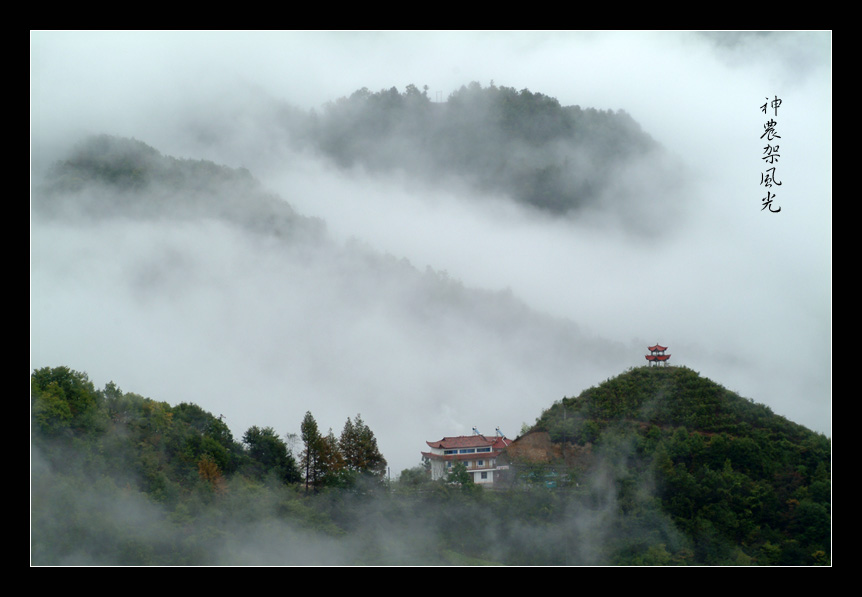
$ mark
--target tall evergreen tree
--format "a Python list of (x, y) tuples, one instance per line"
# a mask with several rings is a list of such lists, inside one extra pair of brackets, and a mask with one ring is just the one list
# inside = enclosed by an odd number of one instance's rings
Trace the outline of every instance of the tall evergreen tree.
[(306, 492), (311, 488), (316, 488), (320, 479), (322, 472), (322, 457), (323, 440), (321, 436), (316, 422), (310, 411), (307, 411), (301, 425), (301, 435), (304, 446), (304, 450), (302, 456), (302, 466), (304, 473)]
[(346, 470), (357, 473), (367, 473), (382, 478), (385, 473), (387, 462), (379, 450), (373, 433), (358, 413), (354, 421), (348, 417), (341, 435), (339, 443), (344, 458)]
[(339, 445), (338, 440), (330, 427), (328, 435), (321, 437), (321, 452), (320, 457), (322, 478), (321, 484), (327, 486), (336, 486), (344, 484), (343, 473), (345, 469), (345, 461)]

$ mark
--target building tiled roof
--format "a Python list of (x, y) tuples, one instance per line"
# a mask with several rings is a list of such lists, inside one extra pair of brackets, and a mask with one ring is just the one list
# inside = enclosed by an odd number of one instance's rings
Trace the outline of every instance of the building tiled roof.
[(421, 452), (424, 457), (434, 460), (454, 461), (459, 460), (471, 460), (485, 458), (492, 459), (497, 457), (502, 449), (511, 444), (513, 440), (497, 435), (490, 437), (479, 434), (474, 434), (467, 436), (445, 437), (438, 441), (425, 441), (429, 447), (439, 450), (456, 450), (486, 448), (491, 448), (486, 452), (472, 452), (464, 454), (442, 454), (430, 452)]
[(487, 447), (494, 446), (498, 439), (503, 439), (496, 436), (490, 439), (481, 434), (477, 435), (450, 437), (445, 437), (437, 442), (426, 441), (427, 445), (433, 448), (446, 449), (457, 449), (466, 448)]
[(497, 436), (493, 448), (498, 450), (504, 448), (512, 443), (513, 441), (503, 436)]
[(648, 350), (653, 351), (663, 351), (667, 350), (667, 347), (656, 344), (656, 345), (648, 347)]

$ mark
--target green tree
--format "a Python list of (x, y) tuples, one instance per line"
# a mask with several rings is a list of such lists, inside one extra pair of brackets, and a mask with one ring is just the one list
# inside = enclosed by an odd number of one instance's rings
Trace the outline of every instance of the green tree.
[(54, 436), (59, 434), (64, 430), (68, 428), (72, 420), (72, 412), (69, 404), (65, 399), (63, 392), (55, 381), (42, 388), (39, 387), (35, 379), (31, 379), (31, 402), (32, 416), (36, 429), (47, 436)]
[(398, 479), (398, 483), (397, 487), (410, 488), (418, 488), (431, 482), (430, 474), (423, 465), (418, 465), (411, 468), (402, 470), (402, 471)]
[(294, 458), (290, 453), (285, 442), (281, 440), (272, 427), (261, 428), (254, 426), (247, 430), (243, 437), (243, 442), (247, 447), (249, 456), (259, 464), (263, 474), (273, 474), (284, 483), (291, 483), (299, 481), (300, 477)]
[(100, 397), (86, 373), (78, 372), (67, 367), (45, 368), (33, 372), (31, 379), (31, 400), (32, 416), (37, 428), (41, 431), (50, 435), (56, 434), (69, 427), (90, 432), (100, 430), (105, 422), (104, 415), (99, 409)]
[(341, 435), (339, 443), (347, 470), (354, 473), (368, 474), (382, 479), (385, 474), (387, 462), (378, 449), (377, 441), (373, 433), (358, 413), (354, 421), (348, 417)]
[(339, 446), (338, 441), (331, 428), (327, 436), (322, 436), (320, 442), (320, 456), (321, 484), (325, 486), (340, 486), (349, 483), (345, 477), (346, 470), (344, 458)]
[(323, 441), (319, 431), (318, 426), (312, 414), (308, 410), (301, 424), (301, 436), (304, 446), (301, 464), (304, 474), (306, 492), (311, 488), (316, 488), (322, 475), (322, 459)]
[(462, 462), (456, 462), (451, 468), (447, 477), (448, 482), (460, 485), (463, 487), (466, 486), (473, 485), (473, 478), (467, 470), (466, 465)]

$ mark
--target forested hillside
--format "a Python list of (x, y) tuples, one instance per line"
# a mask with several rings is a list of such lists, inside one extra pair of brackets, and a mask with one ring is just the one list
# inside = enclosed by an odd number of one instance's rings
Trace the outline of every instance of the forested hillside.
[(503, 195), (555, 215), (573, 212), (602, 203), (603, 209), (624, 207), (630, 202), (624, 181), (632, 170), (649, 163), (657, 177), (640, 177), (639, 200), (650, 201), (655, 190), (644, 187), (644, 182), (661, 179), (669, 186), (679, 177), (664, 161), (665, 153), (626, 112), (561, 105), (556, 99), (539, 93), (494, 85), (484, 87), (475, 82), (452, 93), (444, 103), (432, 102), (425, 91), (409, 84), (402, 94), (395, 88), (373, 92), (365, 88), (327, 105), (309, 124), (298, 127), (295, 116), (288, 121), (294, 133), (333, 158), (341, 166), (359, 165), (373, 170), (402, 171), (426, 184), (437, 184), (447, 180), (466, 179), (479, 190)]
[(570, 398), (565, 398), (541, 414), (531, 433), (546, 433), (557, 449), (548, 451), (555, 456), (536, 461), (512, 451), (513, 464), (528, 478), (541, 482), (549, 469), (562, 476), (560, 484), (571, 484), (605, 466), (613, 478), (620, 506), (634, 520), (644, 520), (655, 506), (651, 500), (656, 497), (661, 510), (689, 540), (696, 563), (825, 564), (831, 557), (831, 447), (829, 439), (773, 413), (768, 407), (743, 398), (685, 367), (651, 368), (641, 366)]
[(321, 433), (310, 411), (302, 422), (302, 437), (280, 434), (271, 427), (251, 426), (238, 442), (222, 419), (189, 402), (173, 406), (121, 390), (113, 382), (97, 391), (86, 374), (62, 367), (34, 370), (31, 380), (32, 443), (31, 496), (31, 559), (36, 564), (205, 564), (240, 556), (222, 554), (243, 524), (263, 523), (272, 517), (326, 537), (340, 534), (324, 508), (319, 512), (300, 496), (333, 487), (347, 492), (372, 491), (383, 483), (386, 461), (377, 448), (377, 439), (359, 415), (348, 419), (340, 436)]

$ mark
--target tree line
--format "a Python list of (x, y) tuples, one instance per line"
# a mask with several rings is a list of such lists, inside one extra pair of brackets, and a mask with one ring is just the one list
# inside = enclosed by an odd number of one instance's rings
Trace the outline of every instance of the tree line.
[[(237, 474), (260, 480), (273, 479), (280, 483), (302, 485), (308, 491), (318, 491), (325, 487), (351, 488), (362, 479), (372, 482), (382, 482), (387, 464), (378, 447), (375, 435), (358, 413), (354, 419), (348, 417), (340, 436), (336, 438), (331, 429), (327, 435), (321, 434), (311, 412), (307, 412), (301, 424), (303, 448), (298, 461), (289, 446), (295, 439), (294, 435), (279, 436), (273, 427), (251, 426), (237, 443), (225, 422), (191, 403), (182, 403), (174, 407), (131, 393), (124, 393), (112, 382), (97, 391), (86, 374), (62, 367), (35, 370), (31, 377), (31, 410), (35, 444), (47, 453), (62, 457), (70, 442), (81, 443), (99, 453), (112, 470), (139, 472), (142, 489), (170, 502), (200, 480), (207, 481), (216, 492), (223, 486), (223, 476)], [(105, 444), (112, 446), (106, 454)]]
[(321, 435), (314, 417), (307, 411), (301, 425), (301, 436), (304, 447), (301, 458), (301, 467), (306, 491), (324, 487), (350, 487), (355, 485), (360, 478), (380, 481), (384, 478), (387, 462), (377, 447), (377, 439), (358, 413), (353, 421), (348, 417), (340, 436), (336, 438), (331, 428), (327, 435)]

